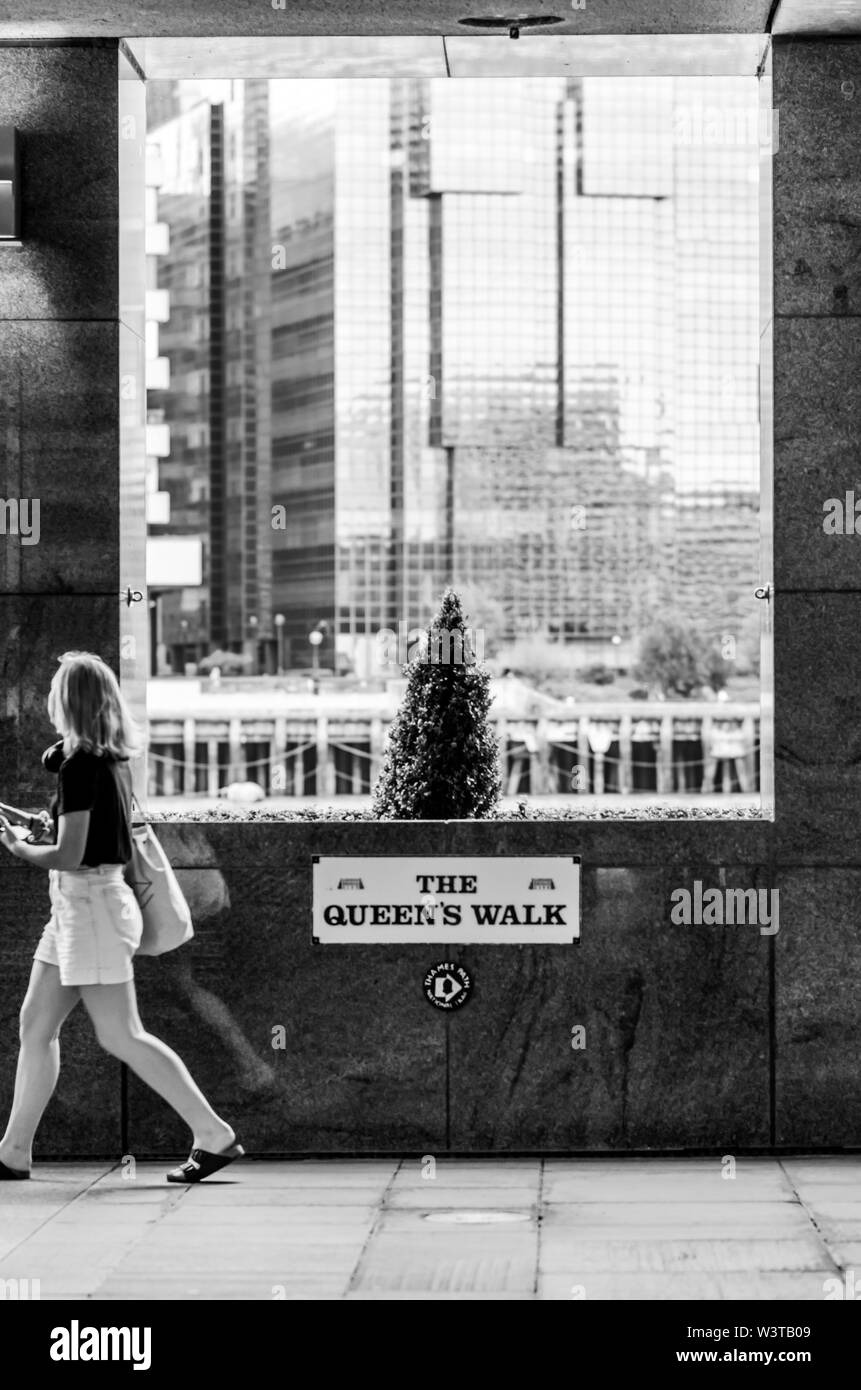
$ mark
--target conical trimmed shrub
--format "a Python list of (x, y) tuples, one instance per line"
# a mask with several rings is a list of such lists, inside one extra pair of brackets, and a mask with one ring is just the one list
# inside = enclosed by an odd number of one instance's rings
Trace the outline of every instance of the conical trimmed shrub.
[(374, 790), (374, 812), (382, 819), (469, 819), (493, 816), (497, 808), (501, 788), (497, 740), (487, 716), (492, 699), (489, 673), (477, 663), (469, 639), (458, 595), (449, 588), (443, 596), (439, 613), (427, 630), (424, 651), (406, 665), (407, 685), (402, 705), (391, 727), (383, 766)]

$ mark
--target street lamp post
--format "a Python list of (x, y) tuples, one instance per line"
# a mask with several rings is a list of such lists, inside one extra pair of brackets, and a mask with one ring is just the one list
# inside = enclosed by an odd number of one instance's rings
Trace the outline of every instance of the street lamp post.
[(277, 655), (277, 673), (279, 676), (283, 675), (284, 659), (284, 634), (285, 616), (281, 613), (274, 614), (274, 622), (276, 629)]
[(308, 640), (312, 647), (312, 668), (315, 673), (319, 670), (319, 648), (323, 640), (323, 633), (316, 628), (309, 635)]

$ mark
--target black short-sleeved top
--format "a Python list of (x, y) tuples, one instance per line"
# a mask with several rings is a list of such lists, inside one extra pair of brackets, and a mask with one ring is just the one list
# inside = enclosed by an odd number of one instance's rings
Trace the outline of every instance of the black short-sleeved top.
[(107, 755), (97, 755), (79, 748), (66, 758), (60, 741), (43, 754), (43, 764), (48, 771), (57, 772), (57, 792), (50, 807), (56, 832), (59, 815), (88, 810), (91, 814), (82, 866), (93, 867), (108, 863), (127, 863), (131, 857), (130, 829), (132, 784), (128, 759), (120, 759)]

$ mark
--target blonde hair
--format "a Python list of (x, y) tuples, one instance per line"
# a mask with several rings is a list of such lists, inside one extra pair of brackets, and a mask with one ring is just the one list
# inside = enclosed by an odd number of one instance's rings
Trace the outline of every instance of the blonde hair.
[(63, 737), (66, 757), (80, 748), (100, 756), (109, 755), (124, 758), (138, 755), (141, 745), (140, 732), (121, 691), (115, 674), (99, 656), (88, 652), (69, 651), (59, 657), (60, 665), (52, 680), (48, 701), (48, 713), (56, 729)]

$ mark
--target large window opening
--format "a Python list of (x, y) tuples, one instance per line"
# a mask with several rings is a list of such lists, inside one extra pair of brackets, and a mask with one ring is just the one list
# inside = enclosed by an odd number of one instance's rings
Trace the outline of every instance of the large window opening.
[(770, 306), (770, 83), (761, 41), (714, 39), (655, 42), (637, 74), (636, 40), (548, 41), (463, 40), (464, 62), (398, 61), (387, 41), (367, 42), (362, 75), (308, 39), (231, 74), (230, 52), (172, 66), (168, 40), (147, 53), (147, 439), (149, 796), (166, 809), (208, 808), (243, 799), (286, 809), (314, 804), (366, 808), (405, 683), (402, 669), (449, 584), (461, 595), (475, 646), (492, 673), (505, 808), (526, 797), (534, 807), (771, 816), (770, 515)]

